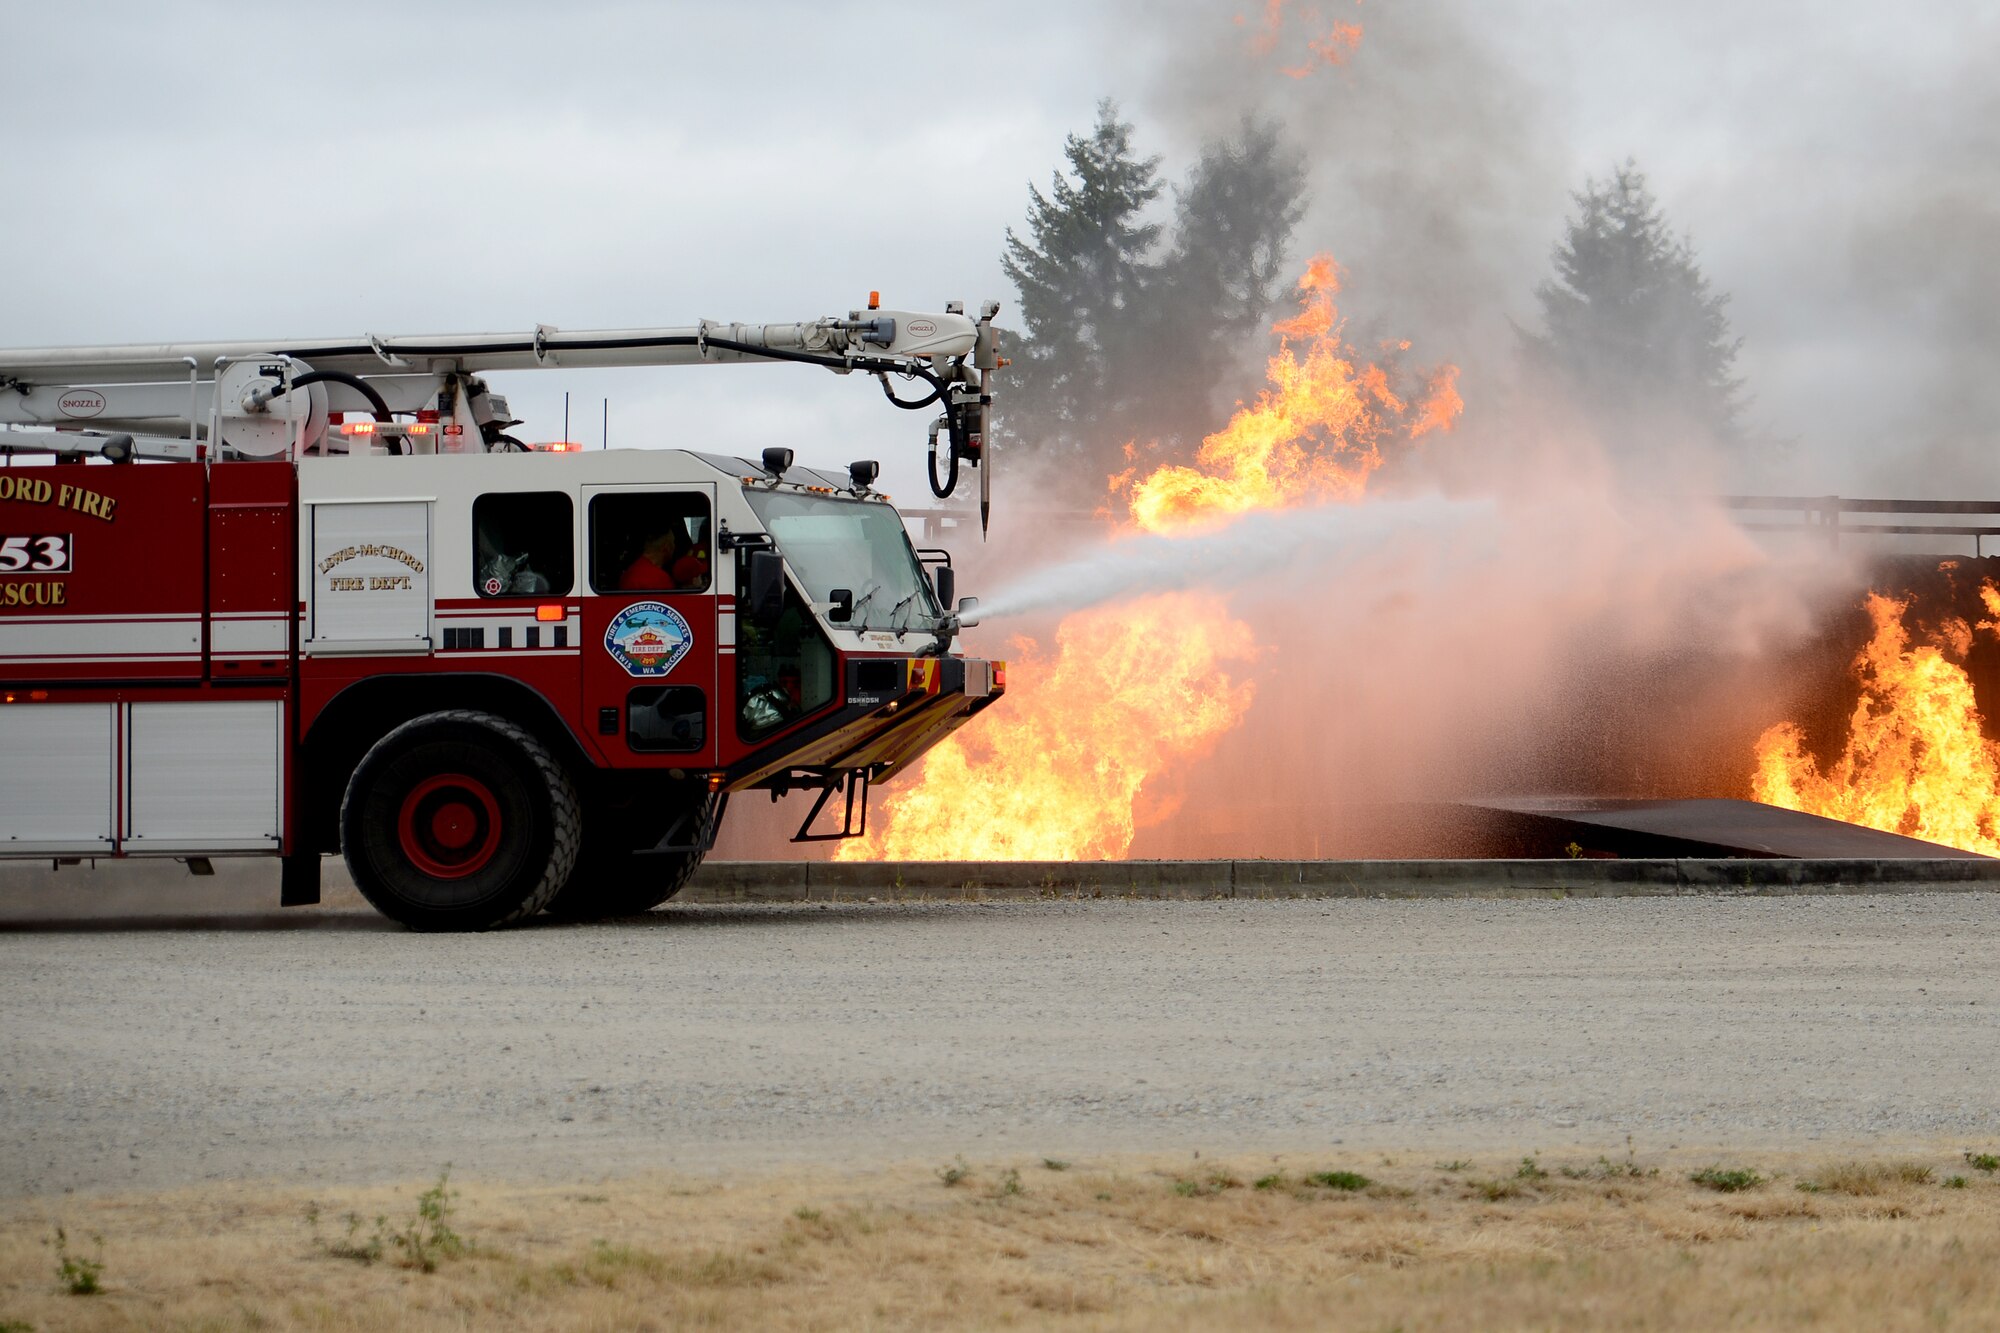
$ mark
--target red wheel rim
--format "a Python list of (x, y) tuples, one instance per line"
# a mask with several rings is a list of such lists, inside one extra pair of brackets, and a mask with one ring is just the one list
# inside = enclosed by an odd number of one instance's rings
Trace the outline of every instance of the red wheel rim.
[(476, 873), (492, 859), (501, 841), (501, 817), (497, 799), (482, 781), (464, 774), (452, 773), (433, 776), (419, 783), (403, 798), (398, 817), (398, 837), (402, 852), (419, 871), (434, 879), (455, 880)]

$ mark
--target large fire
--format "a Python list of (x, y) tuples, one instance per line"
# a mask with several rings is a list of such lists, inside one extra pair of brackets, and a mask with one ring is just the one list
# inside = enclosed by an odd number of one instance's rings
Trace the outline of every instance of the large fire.
[[(1871, 592), (1866, 602), (1874, 633), (1852, 666), (1862, 688), (1841, 755), (1823, 769), (1806, 747), (1804, 731), (1789, 721), (1767, 729), (1757, 743), (1753, 794), (1758, 801), (1990, 855), (2000, 855), (2000, 746), (1985, 738), (1971, 680), (1962, 663), (1972, 645), (1974, 628), (1958, 618), (1946, 621), (1926, 642), (1913, 644), (1905, 621), (1909, 603)], [(1987, 582), (1980, 591), (1991, 620), (1979, 626), (1992, 632), (2000, 620), (2000, 590)]]
[[(1204, 756), (1245, 717), (1255, 696), (1254, 683), (1229, 674), (1263, 655), (1253, 630), (1213, 593), (1162, 594), (1069, 616), (1057, 627), (1053, 653), (1026, 639), (1013, 640), (1009, 693), (996, 709), (928, 754), (916, 779), (888, 797), (869, 837), (841, 844), (838, 859), (1117, 859), (1126, 856), (1139, 828), (1166, 818), (1178, 804), (1175, 773)], [(1338, 267), (1323, 255), (1312, 260), (1302, 281), (1299, 314), (1273, 326), (1280, 343), (1267, 364), (1268, 386), (1201, 445), (1193, 466), (1164, 465), (1139, 478), (1136, 467), (1109, 480), (1113, 494), (1125, 497), (1125, 529), (1172, 536), (1255, 510), (1361, 500), (1388, 447), (1450, 427), (1462, 409), (1451, 366), (1428, 376), (1419, 393), (1400, 394), (1388, 369), (1362, 360), (1342, 339)]]

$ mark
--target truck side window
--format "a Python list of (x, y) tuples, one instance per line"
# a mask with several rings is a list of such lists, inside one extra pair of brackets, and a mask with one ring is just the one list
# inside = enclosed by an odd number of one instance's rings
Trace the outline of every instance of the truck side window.
[(591, 585), (597, 592), (630, 591), (703, 592), (711, 586), (711, 527), (707, 496), (701, 492), (665, 491), (598, 495), (591, 500)]
[[(758, 739), (822, 708), (835, 697), (835, 656), (809, 606), (802, 602), (789, 580), (784, 583), (782, 608), (774, 622), (760, 625), (745, 613), (738, 616), (736, 667), (738, 730), (743, 739)], [(738, 564), (738, 588), (747, 586), (746, 566)]]
[(481, 597), (566, 595), (573, 587), (574, 508), (570, 495), (562, 492), (524, 492), (479, 495), (472, 507), (474, 543), (474, 586)]

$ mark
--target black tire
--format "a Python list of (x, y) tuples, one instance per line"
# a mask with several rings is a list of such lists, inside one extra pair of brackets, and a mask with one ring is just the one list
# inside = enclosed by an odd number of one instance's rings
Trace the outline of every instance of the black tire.
[(343, 853), (357, 888), (383, 915), (419, 931), (473, 931), (509, 925), (540, 911), (569, 878), (576, 859), (580, 817), (576, 792), (565, 770), (533, 735), (500, 717), (470, 709), (429, 713), (394, 728), (366, 753), (348, 783), (340, 814)]
[[(643, 914), (670, 900), (684, 888), (705, 857), (705, 851), (646, 855), (635, 854), (638, 849), (655, 846), (678, 816), (678, 809), (665, 818), (604, 817), (600, 830), (587, 826), (583, 845), (569, 878), (546, 907), (551, 916), (573, 921), (588, 921)], [(722, 813), (722, 802), (701, 794), (692, 798), (701, 801), (691, 840), (703, 846), (711, 844)], [(603, 807), (594, 805), (588, 819), (597, 819)]]

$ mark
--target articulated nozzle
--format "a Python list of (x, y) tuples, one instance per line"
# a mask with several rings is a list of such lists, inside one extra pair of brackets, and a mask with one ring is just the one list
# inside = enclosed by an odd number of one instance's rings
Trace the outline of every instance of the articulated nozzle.
[(942, 657), (948, 653), (953, 639), (964, 629), (976, 627), (980, 622), (977, 597), (960, 598), (955, 610), (947, 613), (938, 623), (935, 632), (937, 639), (934, 651), (937, 656)]

